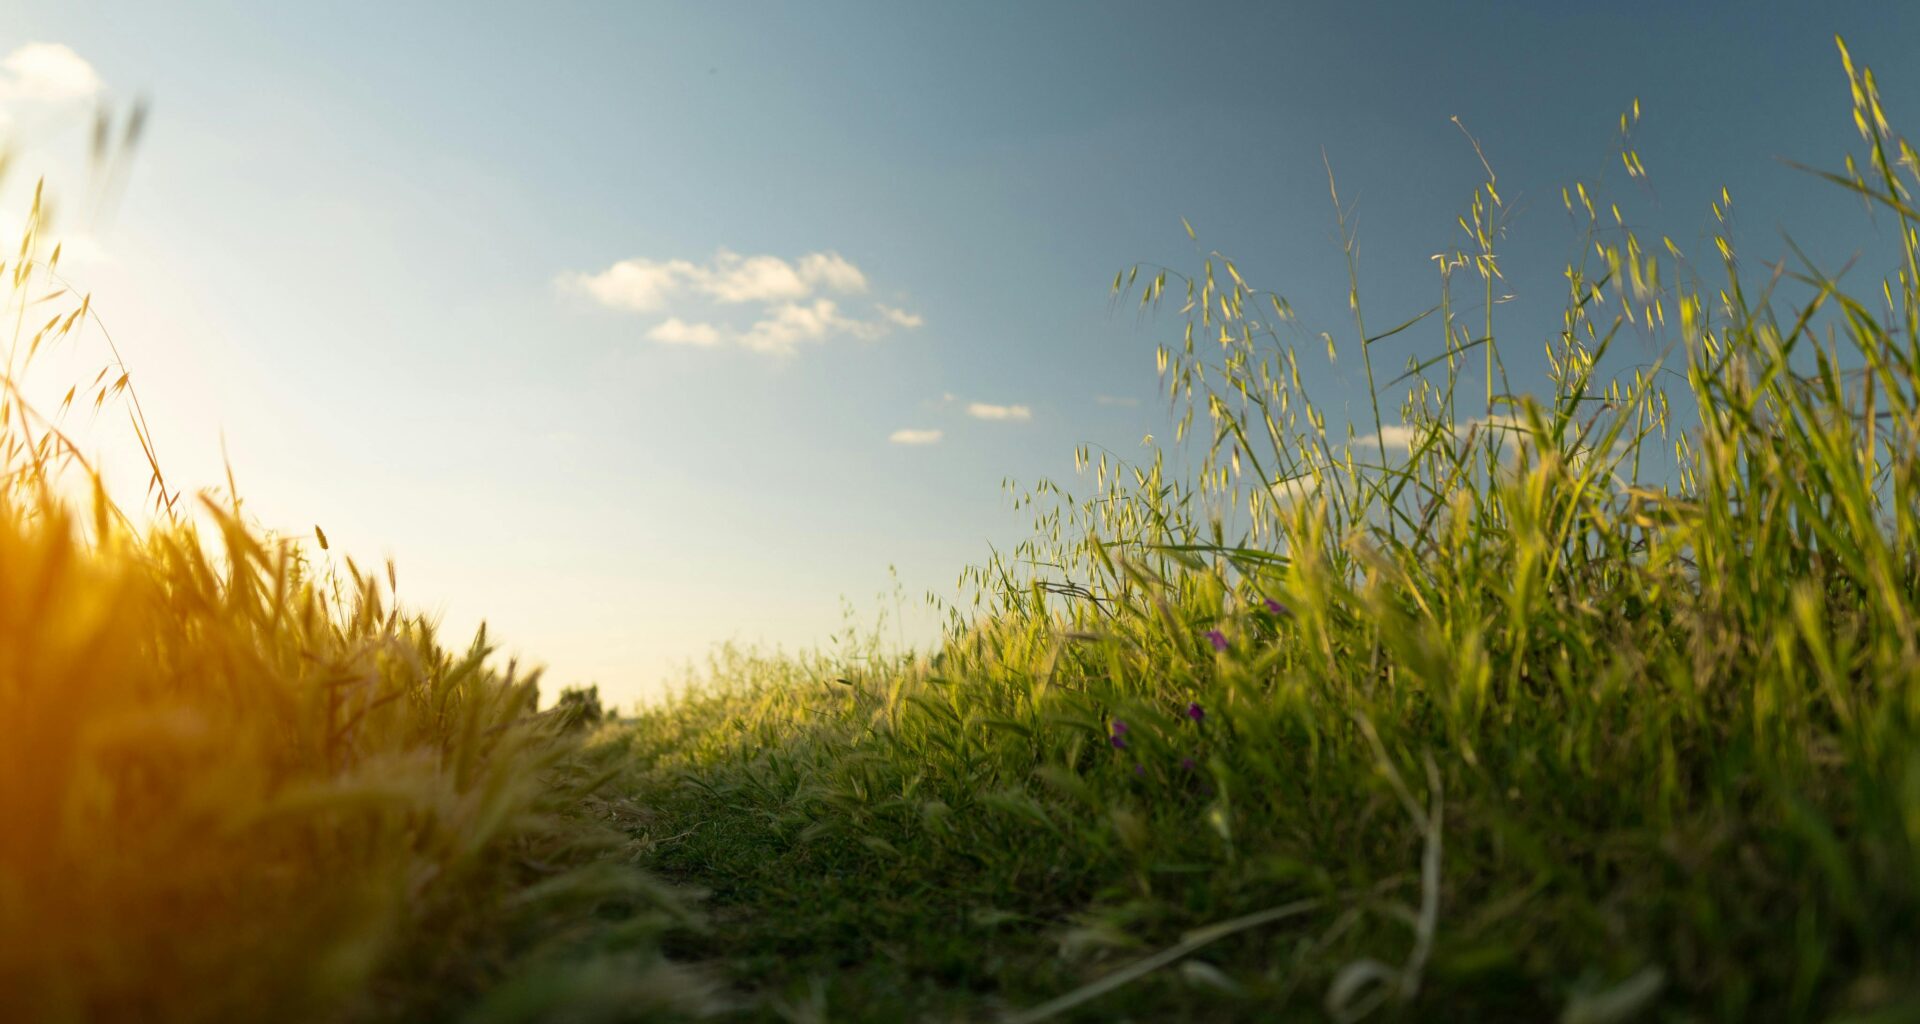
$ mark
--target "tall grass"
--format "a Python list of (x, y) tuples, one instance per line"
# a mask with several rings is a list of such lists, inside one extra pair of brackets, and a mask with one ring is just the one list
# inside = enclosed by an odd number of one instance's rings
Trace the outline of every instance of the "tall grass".
[[(37, 1022), (427, 1019), (465, 1012), (485, 1020), (542, 1020), (562, 1004), (577, 1018), (700, 1006), (705, 989), (659, 957), (654, 936), (685, 916), (677, 901), (637, 872), (619, 825), (635, 810), (598, 792), (623, 766), (537, 707), (536, 675), (494, 665), (484, 630), (462, 649), (445, 647), (432, 622), (395, 606), (393, 566), (379, 576), (329, 562), (324, 534), (311, 541), (271, 534), (248, 522), (235, 495), (184, 497), (166, 479), (126, 369), (87, 297), (69, 291), (47, 241), (47, 208), (37, 190), (24, 240), (5, 268), (12, 335), (0, 405), (0, 1020)], [(146, 508), (117, 506), (72, 431), (123, 418), (151, 473)], [(107, 365), (91, 383), (34, 378), (57, 346), (90, 346)]]
[[(629, 734), (662, 816), (646, 835), (661, 866), (714, 886), (724, 927), (692, 949), (729, 958), (787, 1019), (889, 1020), (1005, 1009), (1013, 1019), (1497, 1019), (1613, 1021), (1659, 1010), (1670, 1019), (1909, 1019), (1920, 1012), (1920, 216), (1920, 158), (1888, 125), (1871, 75), (1841, 50), (1865, 153), (1822, 177), (1866, 201), (1897, 244), (1887, 277), (1856, 293), (1808, 261), (1741, 262), (1729, 228), (1692, 261), (1670, 240), (1637, 238), (1623, 215), (1583, 183), (1563, 197), (1585, 232), (1545, 379), (1533, 391), (1508, 380), (1499, 247), (1508, 210), (1491, 167), (1462, 220), (1463, 244), (1438, 259), (1440, 298), (1429, 311), (1370, 336), (1356, 273), (1349, 293), (1354, 331), (1337, 352), (1365, 362), (1372, 421), (1337, 437), (1307, 391), (1290, 305), (1214, 254), (1188, 276), (1140, 267), (1117, 276), (1114, 290), (1186, 321), (1158, 362), (1183, 440), (1206, 452), (1194, 478), (1081, 453), (1095, 493), (1078, 501), (1045, 484), (1035, 539), (971, 573), (978, 605), (929, 660), (797, 661), (736, 655)], [(1428, 354), (1388, 381), (1373, 344), (1403, 333), (1432, 339)], [(1638, 108), (1621, 117), (1625, 172), (1645, 175), (1630, 139)]]

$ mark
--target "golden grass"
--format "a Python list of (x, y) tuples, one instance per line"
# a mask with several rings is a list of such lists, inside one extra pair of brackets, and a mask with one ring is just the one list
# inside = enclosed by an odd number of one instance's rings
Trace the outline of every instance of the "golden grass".
[[(624, 809), (593, 795), (620, 767), (558, 717), (537, 713), (536, 676), (492, 666), (484, 628), (463, 653), (444, 649), (430, 620), (394, 608), (391, 565), (384, 581), (246, 522), (235, 498), (187, 500), (168, 487), (126, 369), (85, 296), (73, 294), (59, 276), (57, 249), (44, 255), (45, 211), (38, 189), (24, 240), (5, 268), (12, 340), (0, 403), (0, 1021), (418, 1019), (474, 1005), (491, 1019), (537, 1019), (552, 1002), (577, 1002), (582, 986), (617, 972), (631, 1006), (688, 1004), (699, 988), (659, 962), (652, 940), (675, 906), (630, 867), (614, 822)], [(63, 425), (87, 407), (125, 417), (150, 471), (148, 512), (130, 515), (118, 506)], [(104, 343), (106, 367), (44, 408), (32, 398), (64, 394), (29, 373), (53, 346)], [(620, 928), (621, 941), (582, 958), (572, 946)]]

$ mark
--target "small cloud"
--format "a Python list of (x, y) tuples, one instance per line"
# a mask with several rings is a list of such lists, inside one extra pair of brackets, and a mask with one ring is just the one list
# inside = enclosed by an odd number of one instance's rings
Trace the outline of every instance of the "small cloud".
[(1031, 419), (1031, 410), (1023, 405), (999, 405), (977, 402), (972, 402), (967, 405), (967, 414), (977, 419), (997, 421), (1025, 421)]
[(1095, 396), (1096, 403), (1105, 406), (1128, 407), (1137, 407), (1140, 403), (1137, 398), (1112, 396), (1112, 395), (1101, 394)]
[(936, 429), (920, 429), (904, 428), (895, 431), (889, 435), (889, 441), (895, 444), (917, 446), (931, 445), (939, 442), (943, 436), (943, 431)]
[(799, 342), (819, 341), (834, 333), (843, 333), (862, 338), (877, 337), (885, 328), (848, 318), (838, 312), (837, 303), (821, 297), (809, 305), (787, 303), (770, 310), (768, 316), (751, 326), (736, 339), (745, 347), (757, 351), (790, 355)]
[(598, 275), (573, 272), (561, 276), (559, 284), (565, 290), (586, 294), (608, 308), (638, 312), (648, 312), (662, 308), (689, 275), (696, 271), (695, 265), (683, 260), (659, 262), (641, 259), (619, 261)]
[[(848, 294), (865, 292), (868, 278), (857, 266), (830, 249), (806, 254), (794, 261), (771, 255), (744, 256), (722, 247), (707, 261), (630, 259), (620, 261), (597, 273), (567, 272), (555, 281), (562, 291), (586, 296), (605, 307), (625, 312), (656, 313), (672, 309), (684, 315), (687, 303), (706, 306), (706, 312), (721, 318), (690, 322), (678, 314), (650, 328), (646, 336), (661, 343), (711, 346), (729, 342), (756, 351), (789, 355), (801, 344), (840, 335), (874, 340), (895, 327), (920, 327), (923, 318), (904, 310), (877, 303), (878, 319), (849, 316), (821, 292)], [(763, 308), (761, 316), (744, 327), (726, 322), (722, 307), (756, 303)]]
[(658, 261), (640, 258), (624, 259), (598, 273), (571, 272), (560, 276), (563, 288), (584, 292), (610, 308), (644, 312), (659, 309), (671, 298), (690, 293), (720, 304), (771, 303), (790, 302), (808, 297), (820, 289), (844, 293), (862, 292), (868, 286), (864, 274), (853, 264), (831, 251), (806, 254), (796, 264), (772, 255), (742, 256), (723, 247), (704, 265), (681, 259)]
[(696, 269), (687, 282), (694, 288), (721, 303), (772, 302), (803, 298), (811, 292), (811, 286), (794, 266), (781, 258), (765, 255), (746, 257), (721, 249), (708, 267)]
[(866, 291), (867, 281), (863, 273), (854, 265), (835, 252), (826, 251), (805, 255), (800, 261), (798, 271), (800, 278), (809, 284), (844, 293), (856, 293)]
[(103, 82), (90, 64), (69, 47), (58, 43), (32, 42), (16, 48), (0, 60), (0, 98), (56, 102), (87, 99), (103, 90)]
[(649, 330), (646, 335), (651, 340), (667, 344), (697, 346), (710, 346), (720, 343), (721, 332), (711, 324), (697, 322), (689, 323), (677, 317), (671, 317)]

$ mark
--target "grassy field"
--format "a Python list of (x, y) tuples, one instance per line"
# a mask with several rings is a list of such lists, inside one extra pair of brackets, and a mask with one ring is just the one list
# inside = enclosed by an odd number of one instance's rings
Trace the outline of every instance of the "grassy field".
[[(1812, 265), (1738, 264), (1730, 237), (1701, 266), (1661, 239), (1639, 240), (1582, 185), (1564, 198), (1588, 230), (1545, 382), (1508, 381), (1494, 313), (1503, 200), (1492, 171), (1463, 220), (1468, 244), (1443, 258), (1448, 293), (1410, 328), (1439, 338), (1428, 359), (1390, 382), (1364, 343), (1341, 348), (1379, 382), (1372, 437), (1332, 437), (1302, 386), (1285, 304), (1213, 255), (1190, 276), (1127, 271), (1114, 289), (1187, 321), (1160, 364), (1186, 436), (1210, 453), (1197, 479), (1092, 459), (1090, 499), (1043, 491), (1035, 541), (969, 576), (983, 600), (931, 658), (762, 659), (739, 653), (623, 736), (646, 775), (636, 792), (655, 819), (643, 833), (658, 871), (712, 889), (713, 931), (683, 947), (766, 994), (766, 1019), (1616, 1020), (1920, 1020), (1920, 307), (1914, 154), (1886, 125), (1869, 73), (1849, 67), (1866, 153), (1837, 179), (1900, 230), (1891, 274), (1852, 295)], [(1355, 339), (1369, 335), (1355, 285)]]
[[(135, 528), (105, 497), (70, 497), (86, 468), (18, 388), (11, 391), (0, 530), (0, 1016), (9, 1019), (469, 1019), (1052, 1020), (1920, 1020), (1920, 211), (1920, 157), (1886, 123), (1870, 73), (1847, 64), (1863, 151), (1814, 187), (1849, 188), (1874, 211), (1860, 244), (1894, 261), (1837, 279), (1810, 263), (1741, 261), (1732, 236), (1704, 255), (1636, 236), (1596, 189), (1570, 187), (1564, 203), (1586, 231), (1545, 381), (1508, 380), (1496, 312), (1505, 201), (1490, 167), (1428, 313), (1370, 333), (1356, 282), (1343, 358), (1362, 362), (1374, 401), (1370, 423), (1335, 437), (1305, 389), (1290, 307), (1213, 254), (1191, 272), (1122, 271), (1116, 295), (1178, 317), (1159, 362), (1181, 449), (1206, 452), (1192, 476), (1082, 452), (1090, 494), (1036, 489), (1034, 539), (962, 578), (973, 598), (934, 652), (896, 652), (879, 641), (799, 658), (720, 651), (705, 681), (591, 736), (562, 715), (535, 713), (533, 681), (488, 663), (484, 637), (457, 653), (392, 603), (379, 574), (331, 563), (314, 540), (264, 536), (231, 500), (206, 502)], [(1407, 330), (1437, 340), (1413, 367), (1374, 366), (1371, 341)], [(44, 261), (9, 265), (18, 303), (52, 287)], [(1622, 116), (1623, 166), (1636, 178), (1635, 110)]]

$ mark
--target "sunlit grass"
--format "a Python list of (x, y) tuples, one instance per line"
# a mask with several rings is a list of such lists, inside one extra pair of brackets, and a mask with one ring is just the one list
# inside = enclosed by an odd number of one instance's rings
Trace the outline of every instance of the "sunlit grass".
[[(11, 342), (0, 409), (0, 1019), (23, 1022), (427, 1019), (471, 1010), (482, 1020), (546, 1020), (556, 1005), (634, 1012), (701, 1005), (706, 988), (659, 957), (655, 936), (686, 913), (635, 869), (619, 826), (634, 810), (597, 792), (623, 766), (571, 726), (580, 716), (536, 713), (536, 677), (492, 662), (484, 631), (461, 649), (445, 647), (431, 622), (394, 606), (394, 574), (331, 561), (324, 538), (274, 536), (247, 522), (236, 495), (185, 497), (166, 480), (126, 367), (88, 298), (69, 291), (46, 237), (47, 205), (37, 190), (24, 239), (5, 267)], [(117, 506), (70, 430), (125, 428), (150, 472), (144, 507)], [(35, 377), (59, 346), (85, 346), (106, 365), (89, 383)]]
[[(1307, 394), (1315, 352), (1296, 350), (1292, 307), (1215, 254), (1188, 275), (1142, 267), (1117, 276), (1114, 290), (1186, 321), (1159, 361), (1183, 440), (1207, 452), (1193, 479), (1082, 452), (1093, 497), (1040, 487), (1036, 538), (968, 575), (980, 598), (934, 655), (798, 660), (730, 653), (701, 685), (643, 717), (626, 736), (662, 817), (646, 832), (661, 868), (714, 888), (722, 927), (687, 951), (721, 957), (785, 1019), (1013, 1018), (1616, 1020), (1661, 1008), (1672, 1019), (1906, 1019), (1920, 1009), (1920, 241), (1920, 162), (1885, 120), (1870, 73), (1846, 63), (1865, 154), (1828, 178), (1872, 205), (1862, 244), (1895, 258), (1884, 279), (1844, 286), (1810, 262), (1743, 262), (1729, 229), (1703, 255), (1633, 233), (1620, 209), (1585, 183), (1563, 197), (1586, 233), (1544, 382), (1509, 380), (1498, 308), (1505, 202), (1492, 168), (1461, 219), (1462, 245), (1435, 258), (1441, 296), (1431, 309), (1374, 335), (1355, 273), (1352, 337), (1327, 340), (1337, 358), (1362, 360), (1373, 397), (1369, 420), (1338, 436)], [(1398, 334), (1429, 339), (1427, 355), (1390, 380), (1371, 345)], [(1630, 180), (1647, 173), (1630, 139), (1639, 104), (1621, 117), (1622, 161)]]

